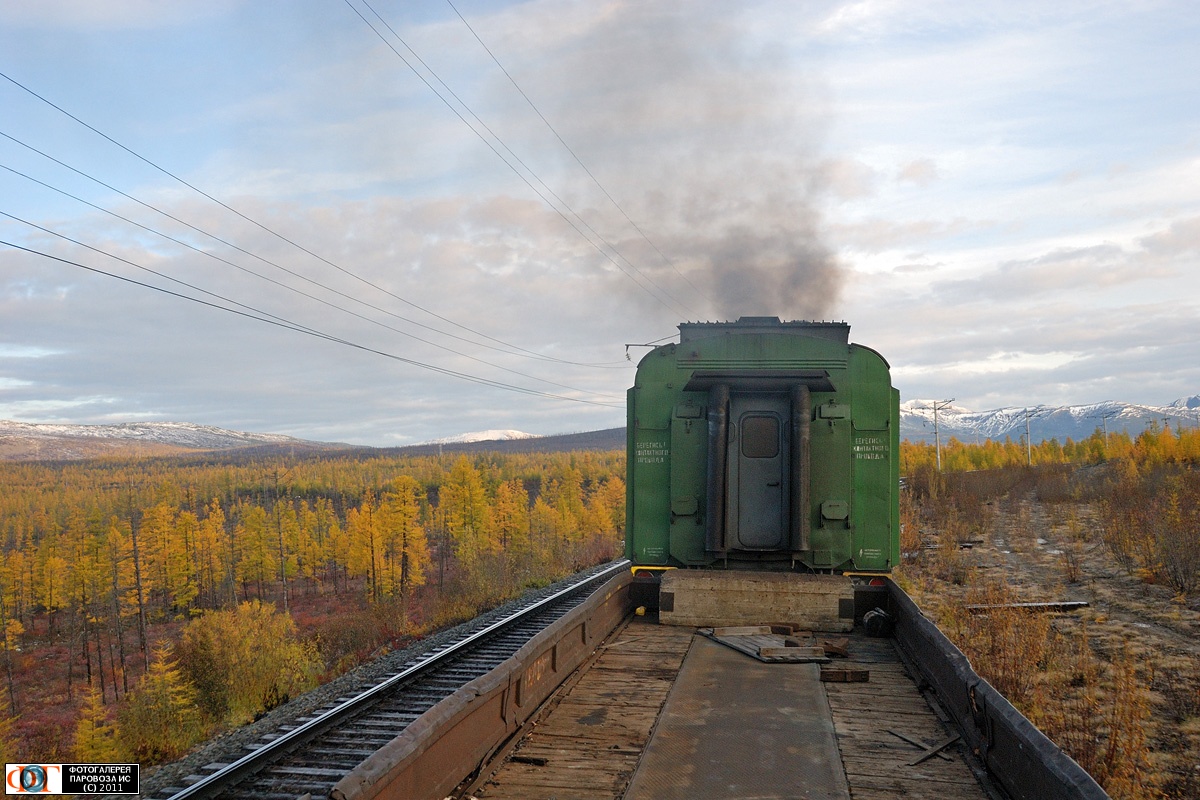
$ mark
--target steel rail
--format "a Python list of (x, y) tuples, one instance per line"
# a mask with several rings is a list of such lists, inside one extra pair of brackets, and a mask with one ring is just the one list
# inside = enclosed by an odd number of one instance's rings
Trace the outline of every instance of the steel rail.
[(170, 800), (194, 800), (209, 798), (260, 771), (279, 757), (300, 746), (368, 707), (397, 686), (434, 668), (499, 630), (508, 627), (593, 583), (599, 583), (629, 567), (630, 561), (622, 559), (589, 576), (526, 606), (442, 649), (431, 653), (395, 675), (313, 719), (306, 722), (222, 768), (202, 778), (180, 792), (170, 795)]

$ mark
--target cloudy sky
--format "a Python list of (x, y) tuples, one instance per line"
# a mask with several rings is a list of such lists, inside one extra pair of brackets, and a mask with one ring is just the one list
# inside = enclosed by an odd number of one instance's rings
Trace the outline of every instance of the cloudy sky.
[(1157, 404), (1200, 392), (1200, 18), (1192, 2), (869, 0), (863, 2), (530, 0), (8, 0), (0, 5), (0, 379), (0, 418), (42, 423), (174, 420), (386, 447), (481, 429), (511, 428), (545, 434), (618, 426), (641, 345), (675, 335), (678, 322), (759, 314), (849, 321), (853, 339), (885, 354), (904, 398), (951, 399), (972, 409), (1117, 400)]

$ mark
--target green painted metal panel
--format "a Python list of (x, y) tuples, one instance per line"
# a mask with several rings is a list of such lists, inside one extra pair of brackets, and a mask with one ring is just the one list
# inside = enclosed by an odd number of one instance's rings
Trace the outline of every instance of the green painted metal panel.
[(707, 421), (697, 413), (701, 407), (699, 403), (684, 403), (676, 407), (671, 427), (671, 456), (670, 479), (671, 504), (670, 525), (670, 555), (678, 562), (689, 565), (709, 564), (712, 559), (706, 556), (704, 519), (708, 433)]
[(862, 570), (888, 570), (897, 563), (892, 540), (897, 541), (898, 505), (898, 395), (891, 386), (888, 366), (882, 358), (872, 350), (852, 346), (849, 363), (851, 380), (855, 387), (852, 450), (854, 475), (852, 517), (854, 521), (852, 551), (855, 568)]
[[(851, 388), (843, 372), (830, 376), (838, 390), (836, 394), (813, 394), (814, 417), (811, 428), (810, 460), (812, 464), (810, 496), (815, 509), (811, 534), (811, 553), (803, 562), (814, 569), (830, 569), (840, 567), (850, 560), (853, 518), (849, 514), (840, 519), (830, 519), (820, 512), (823, 506), (830, 508), (849, 507), (852, 501), (852, 478), (850, 452), (851, 419), (837, 411), (850, 403)], [(822, 407), (834, 410), (822, 414)]]
[(635, 484), (638, 476), (629, 454), (633, 453), (635, 410), (639, 393), (636, 386), (627, 390), (626, 443), (627, 462), (626, 471), (626, 503), (625, 558), (632, 561), (636, 558), (634, 550), (637, 539), (634, 533), (635, 501), (637, 494), (632, 488)]
[(683, 342), (653, 349), (639, 365), (635, 386), (630, 390), (628, 416), (629, 490), (627, 555), (637, 563), (684, 566), (709, 564), (714, 558), (705, 550), (707, 473), (707, 415), (704, 407), (710, 385), (728, 383), (732, 392), (758, 391), (787, 393), (798, 382), (809, 387), (812, 408), (809, 471), (810, 550), (794, 554), (812, 569), (887, 569), (898, 563), (898, 393), (891, 387), (888, 363), (871, 349), (846, 343), (844, 335), (799, 335), (797, 330), (772, 332), (779, 323), (757, 321), (750, 329), (689, 323)]
[(676, 372), (673, 355), (674, 345), (653, 350), (642, 360), (632, 392), (637, 399), (629, 404), (628, 485), (634, 499), (627, 513), (627, 526), (632, 533), (633, 545), (626, 548), (635, 564), (667, 565), (669, 561), (670, 475), (670, 418), (676, 395), (669, 389)]
[(634, 465), (634, 483), (637, 495), (632, 524), (635, 538), (634, 558), (636, 563), (663, 565), (668, 563), (669, 546), (670, 490), (670, 432), (668, 428), (659, 429), (640, 427), (634, 431), (631, 457)]

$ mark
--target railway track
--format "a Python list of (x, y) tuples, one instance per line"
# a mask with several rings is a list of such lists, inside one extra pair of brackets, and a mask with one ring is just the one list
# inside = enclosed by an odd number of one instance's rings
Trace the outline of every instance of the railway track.
[[(636, 606), (627, 562), (617, 562), (558, 592), (427, 654), (369, 690), (339, 700), (315, 715), (271, 736), (249, 754), (182, 789), (154, 793), (154, 799), (237, 798), (283, 800), (361, 800), (443, 798), (469, 785), (471, 792), (539, 721), (543, 705), (579, 666), (618, 644), (602, 644)], [(1104, 790), (971, 669), (970, 664), (895, 584), (889, 582), (879, 600), (890, 616), (896, 650), (919, 689), (960, 737), (978, 778), (1018, 800), (1105, 800)], [(577, 779), (581, 766), (590, 770), (585, 797), (610, 797), (594, 784), (640, 751), (623, 738), (588, 757), (573, 758), (556, 750), (552, 761), (565, 763)], [(850, 714), (854, 737), (878, 734), (881, 724), (898, 725), (896, 702), (880, 673), (866, 689), (866, 705)], [(569, 739), (596, 737), (591, 723), (616, 708), (616, 701), (640, 687), (604, 688), (587, 712), (572, 719)], [(872, 738), (865, 758), (850, 757), (842, 746), (841, 760), (878, 766)], [(867, 775), (867, 780), (894, 783), (891, 772)], [(759, 721), (751, 718), (738, 728), (750, 737)], [(563, 788), (560, 780), (542, 777), (551, 791)], [(629, 681), (629, 669), (619, 668), (619, 678)], [(630, 714), (613, 711), (625, 726)], [(634, 764), (625, 764), (622, 781)], [(864, 719), (882, 716), (863, 727)]]
[(382, 682), (354, 696), (341, 699), (310, 717), (271, 735), (240, 759), (218, 768), (182, 789), (169, 789), (156, 795), (160, 800), (238, 799), (245, 800), (294, 800), (309, 795), (314, 798), (327, 797), (344, 776), (402, 734), (416, 719), (465, 685), (490, 673), (537, 635), (586, 600), (592, 591), (629, 566), (621, 560), (591, 573), (547, 597), (536, 599), (501, 618), (425, 655)]

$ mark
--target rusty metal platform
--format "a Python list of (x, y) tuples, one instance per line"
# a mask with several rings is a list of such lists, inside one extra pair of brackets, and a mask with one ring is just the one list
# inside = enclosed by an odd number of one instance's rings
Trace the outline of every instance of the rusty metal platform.
[[(482, 800), (635, 800), (669, 798), (763, 797), (940, 800), (987, 800), (963, 759), (961, 743), (911, 766), (930, 746), (944, 741), (951, 734), (907, 675), (891, 640), (869, 638), (856, 631), (848, 635), (850, 658), (834, 658), (829, 668), (870, 670), (867, 683), (822, 683), (810, 676), (801, 681), (780, 677), (780, 671), (818, 672), (815, 664), (765, 664), (679, 627), (657, 625), (649, 618), (636, 618), (603, 647), (592, 664), (560, 692), (496, 773), (469, 794)], [(739, 675), (753, 669), (764, 669), (770, 701), (738, 700), (734, 685), (751, 683)], [(664, 748), (673, 715), (698, 747)], [(816, 731), (798, 731), (788, 723), (820, 706), (826, 700), (825, 719), (813, 722)], [(703, 749), (708, 729), (716, 729), (730, 748), (741, 747), (743, 755), (729, 759), (723, 745)], [(821, 757), (808, 752), (795, 739), (820, 738)], [(720, 670), (711, 662), (700, 646), (722, 652)], [(704, 715), (704, 723), (686, 731), (691, 714)], [(842, 794), (824, 794), (816, 774)], [(650, 786), (650, 769), (655, 762), (662, 781)], [(783, 774), (792, 776), (790, 788), (778, 782)], [(676, 678), (682, 663), (690, 665)]]

